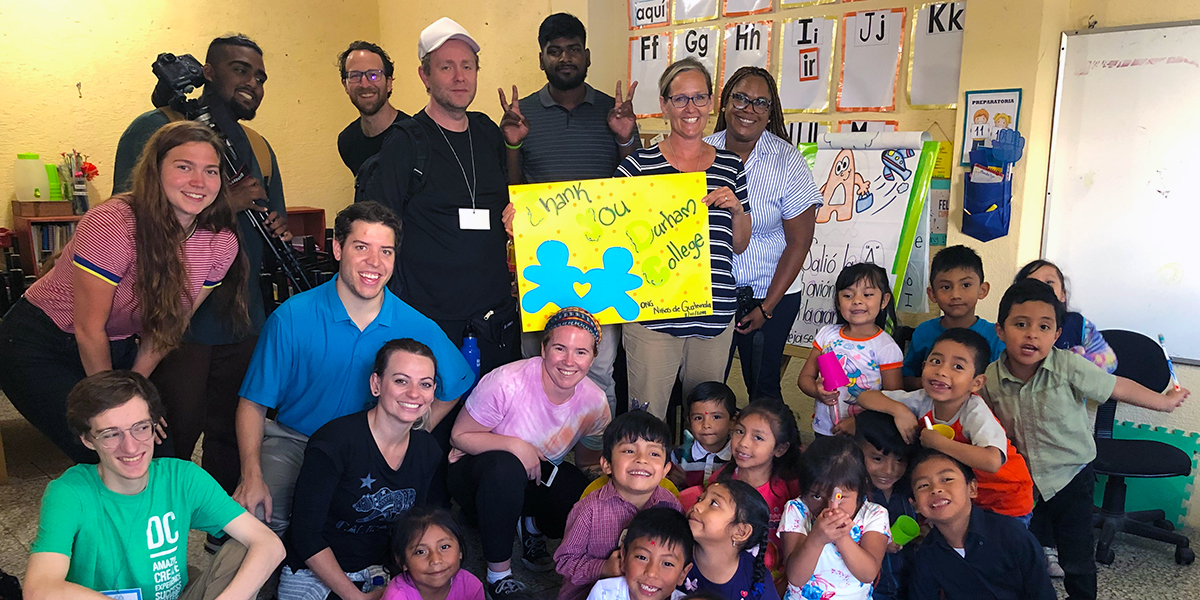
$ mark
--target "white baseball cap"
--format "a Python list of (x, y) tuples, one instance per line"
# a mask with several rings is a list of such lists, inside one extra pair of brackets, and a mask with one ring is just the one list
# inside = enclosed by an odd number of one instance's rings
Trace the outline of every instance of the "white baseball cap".
[(429, 54), (441, 47), (445, 43), (453, 39), (459, 39), (466, 43), (477, 54), (480, 50), (480, 46), (461, 25), (449, 18), (444, 17), (439, 19), (424, 29), (420, 36), (418, 44), (418, 57), (421, 61)]

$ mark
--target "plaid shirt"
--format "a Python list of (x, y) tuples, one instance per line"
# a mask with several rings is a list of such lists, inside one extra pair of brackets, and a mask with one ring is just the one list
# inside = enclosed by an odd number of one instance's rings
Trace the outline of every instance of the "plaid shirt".
[(620, 496), (610, 480), (598, 490), (586, 496), (576, 503), (569, 514), (562, 542), (555, 552), (556, 571), (563, 576), (563, 584), (558, 595), (558, 600), (585, 600), (593, 584), (601, 578), (601, 570), (605, 561), (620, 542), (622, 532), (639, 510), (659, 506), (665, 506), (681, 511), (681, 505), (675, 496), (662, 487), (656, 487), (643, 507), (637, 507)]

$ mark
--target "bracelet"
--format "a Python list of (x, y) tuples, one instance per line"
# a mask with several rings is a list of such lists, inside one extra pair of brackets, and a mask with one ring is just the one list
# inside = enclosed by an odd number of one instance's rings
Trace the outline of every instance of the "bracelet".
[(623, 143), (617, 143), (621, 147), (627, 147), (632, 146), (635, 142), (637, 140), (638, 136), (635, 131), (627, 142)]
[(759, 309), (767, 320), (768, 320), (772, 319), (773, 315), (769, 314), (761, 303), (757, 305)]
[(523, 141), (518, 143), (517, 145), (511, 145), (505, 140), (504, 144), (508, 149), (513, 150), (517, 150), (521, 148), (523, 144)]

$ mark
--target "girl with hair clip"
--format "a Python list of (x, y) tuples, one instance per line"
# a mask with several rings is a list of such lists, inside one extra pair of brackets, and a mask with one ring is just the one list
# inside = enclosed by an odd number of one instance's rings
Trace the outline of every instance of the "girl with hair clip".
[(113, 369), (131, 369), (148, 377), (166, 354), (180, 343), (195, 310), (223, 280), (234, 289), (214, 299), (222, 304), (218, 311), (237, 329), (247, 330), (250, 325), (247, 309), (247, 261), (238, 249), (236, 219), (221, 171), (222, 141), (203, 124), (186, 121), (163, 126), (149, 139), (131, 176), (131, 192), (117, 195), (86, 212), (51, 270), (34, 283), (3, 319), (0, 329), (0, 385), (20, 413), (76, 462), (97, 462), (96, 454), (82, 446), (70, 432), (64, 416), (67, 392), (85, 376)]
[(727, 600), (778, 600), (779, 596), (764, 562), (768, 535), (768, 508), (761, 495), (747, 483), (735, 479), (721, 483), (714, 483), (707, 488), (687, 514), (692, 533), (696, 544), (693, 553), (693, 567), (678, 590), (687, 593), (708, 590)]
[[(835, 282), (835, 304), (837, 323), (822, 327), (815, 336), (812, 350), (798, 378), (798, 385), (803, 392), (816, 400), (812, 428), (818, 437), (834, 435), (840, 431), (839, 424), (859, 411), (855, 399), (864, 390), (902, 390), (902, 374), (903, 352), (887, 332), (897, 323), (897, 319), (887, 273), (883, 268), (871, 263), (858, 263), (842, 269)], [(817, 364), (817, 357), (826, 352), (833, 352), (850, 383), (827, 392)]]
[(287, 544), (288, 554), (280, 578), (279, 597), (295, 600), (322, 600), (331, 595), (345, 600), (380, 597), (384, 565), (388, 564), (392, 524), (412, 507), (424, 505), (435, 470), (444, 452), (431, 433), (416, 428), (426, 419), (437, 388), (437, 361), (430, 347), (407, 337), (387, 342), (377, 353), (369, 385), (377, 403), (370, 409), (334, 419), (316, 431), (309, 440), (297, 480)]
[[(782, 399), (780, 377), (784, 345), (801, 304), (801, 288), (793, 288), (812, 242), (817, 210), (823, 200), (806, 161), (789, 139), (784, 124), (782, 106), (774, 78), (764, 69), (747, 65), (735, 71), (722, 90), (715, 132), (704, 140), (715, 147), (736, 153), (745, 165), (749, 199), (753, 214), (749, 245), (745, 251), (733, 257), (733, 272), (738, 287), (751, 289), (754, 302), (740, 309), (729, 359), (731, 365), (733, 349), (737, 349), (749, 399), (770, 398)], [(761, 358), (756, 361), (755, 342), (759, 336), (762, 340)]]
[(392, 533), (392, 552), (396, 566), (402, 571), (393, 578), (383, 594), (382, 600), (484, 600), (484, 590), (478, 578), (460, 567), (464, 556), (464, 547), (459, 526), (449, 512), (442, 508), (416, 507), (397, 522)]
[[(1067, 350), (1082, 356), (1109, 373), (1115, 372), (1117, 365), (1117, 357), (1094, 323), (1087, 319), (1079, 312), (1068, 311), (1061, 327), (1061, 332), (1055, 343), (1056, 348)], [(1064, 275), (1057, 265), (1049, 261), (1039, 259), (1029, 263), (1020, 269), (1014, 279), (1014, 283), (1026, 279), (1034, 279), (1044, 282), (1052, 288), (1059, 300), (1066, 306), (1069, 296)]]
[(803, 495), (788, 502), (780, 528), (787, 560), (788, 587), (784, 600), (798, 600), (814, 598), (837, 598), (869, 600), (888, 544), (891, 540), (889, 514), (885, 508), (867, 500), (871, 487), (862, 451), (851, 437), (817, 438), (806, 452), (800, 479)]

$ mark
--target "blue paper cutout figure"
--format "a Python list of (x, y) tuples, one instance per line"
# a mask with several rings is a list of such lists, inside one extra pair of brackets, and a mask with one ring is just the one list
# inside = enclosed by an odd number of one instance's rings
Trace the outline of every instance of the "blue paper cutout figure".
[(912, 149), (886, 150), (881, 157), (883, 165), (883, 177), (888, 181), (893, 181), (896, 175), (900, 176), (902, 180), (906, 180), (912, 175), (911, 171), (907, 169), (905, 159), (913, 157), (915, 153)]
[(538, 264), (526, 267), (523, 272), (524, 278), (537, 286), (524, 294), (522, 301), (523, 311), (530, 313), (536, 313), (550, 303), (562, 307), (572, 305), (561, 303), (565, 299), (575, 299), (579, 297), (574, 288), (574, 283), (582, 281), (583, 273), (579, 268), (568, 265), (569, 251), (563, 241), (549, 240), (539, 244), (536, 253)]
[(998, 161), (1006, 165), (1019, 161), (1023, 154), (1023, 149), (1025, 144), (1025, 140), (1016, 130), (1008, 129), (1001, 129), (996, 133), (996, 137), (992, 145), (992, 154)]
[(590, 284), (589, 290), (580, 301), (580, 307), (594, 314), (598, 313), (610, 307), (614, 308), (623, 320), (633, 320), (640, 314), (639, 304), (629, 296), (628, 292), (642, 286), (643, 282), (642, 278), (629, 272), (633, 266), (633, 255), (626, 247), (611, 247), (605, 251), (602, 257), (603, 268), (590, 269), (584, 276), (583, 281)]

